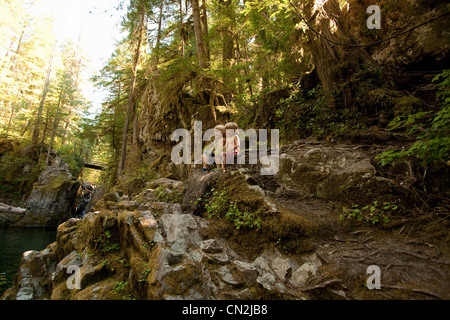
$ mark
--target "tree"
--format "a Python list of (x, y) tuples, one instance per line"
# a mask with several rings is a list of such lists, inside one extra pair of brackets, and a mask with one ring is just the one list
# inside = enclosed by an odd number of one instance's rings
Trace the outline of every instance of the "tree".
[[(132, 9), (129, 15), (129, 17), (132, 27), (137, 20), (137, 28), (130, 30), (132, 42), (135, 46), (131, 78), (131, 84), (129, 89), (129, 93), (127, 107), (126, 116), (123, 131), (121, 154), (120, 161), (118, 167), (118, 176), (120, 176), (124, 170), (127, 150), (127, 143), (129, 124), (131, 115), (134, 114), (137, 118), (137, 113), (135, 110), (136, 105), (134, 100), (136, 83), (137, 71), (142, 43), (145, 30), (146, 12), (146, 2), (144, 0), (132, 1), (130, 5)], [(134, 121), (134, 127), (137, 127), (137, 121)]]
[(203, 39), (204, 35), (202, 24), (202, 20), (200, 15), (200, 11), (199, 0), (191, 0), (192, 5), (193, 17), (194, 30), (196, 47), (197, 53), (198, 63), (199, 67), (203, 69), (208, 67), (208, 63), (206, 46)]
[(55, 43), (53, 47), (51, 56), (49, 61), (44, 84), (43, 90), (40, 101), (36, 118), (35, 125), (32, 136), (32, 144), (36, 144), (39, 138), (40, 127), (41, 123), (42, 115), (46, 98), (47, 96), (50, 84), (50, 79), (54, 57), (57, 45), (57, 44), (56, 40)]

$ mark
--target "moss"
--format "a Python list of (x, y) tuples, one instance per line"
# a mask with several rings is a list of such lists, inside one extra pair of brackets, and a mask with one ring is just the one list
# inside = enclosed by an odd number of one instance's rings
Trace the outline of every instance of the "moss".
[(394, 102), (395, 109), (394, 110), (394, 116), (402, 115), (411, 114), (421, 111), (422, 111), (423, 105), (424, 105), (422, 100), (413, 96), (401, 96), (403, 97), (396, 98)]
[(167, 274), (165, 279), (165, 283), (168, 287), (166, 293), (170, 295), (170, 294), (175, 295), (182, 295), (190, 287), (194, 285), (197, 281), (198, 277), (201, 273), (201, 270), (197, 267), (193, 265), (183, 265), (183, 267), (179, 269), (174, 270)]
[(266, 248), (269, 243), (275, 243), (278, 239), (282, 239), (284, 246), (289, 253), (296, 253), (308, 251), (312, 249), (312, 245), (309, 238), (316, 232), (315, 228), (306, 220), (300, 216), (286, 210), (281, 210), (275, 213), (261, 193), (247, 185), (245, 178), (241, 175), (234, 175), (229, 174), (224, 176), (218, 181), (214, 187), (217, 190), (225, 190), (229, 201), (235, 203), (241, 211), (246, 211), (253, 214), (258, 214), (260, 218), (260, 228), (246, 229), (237, 229), (234, 223), (223, 218), (214, 217), (211, 221), (210, 228), (206, 231), (210, 237), (221, 237), (227, 239), (234, 250), (246, 256), (255, 258)]

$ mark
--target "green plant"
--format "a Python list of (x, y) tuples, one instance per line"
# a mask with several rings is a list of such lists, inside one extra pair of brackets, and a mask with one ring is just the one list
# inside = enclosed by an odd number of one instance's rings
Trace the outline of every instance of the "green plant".
[[(255, 228), (261, 229), (261, 218), (259, 212), (253, 213), (246, 211), (241, 211), (236, 203), (230, 201), (227, 195), (227, 186), (220, 191), (213, 189), (207, 194), (212, 196), (206, 201), (204, 206), (206, 210), (208, 219), (216, 216), (221, 217), (225, 216), (226, 219), (234, 223), (236, 229), (246, 228), (250, 229)], [(202, 200), (198, 199), (197, 202)]]
[(126, 281), (119, 281), (121, 282), (117, 282), (115, 288), (112, 290), (117, 292), (121, 291), (125, 291), (128, 284), (128, 282)]
[(261, 219), (258, 212), (254, 213), (250, 213), (246, 211), (240, 211), (235, 203), (231, 203), (225, 216), (229, 220), (234, 223), (237, 229), (244, 228), (252, 229), (256, 227), (256, 228), (261, 229)]
[(287, 250), (287, 247), (284, 245), (282, 245), (282, 239), (280, 238), (279, 237), (275, 243), (275, 246), (279, 246), (281, 248), (285, 250)]
[(182, 192), (174, 191), (168, 191), (163, 187), (162, 186), (158, 186), (155, 190), (155, 192), (156, 200), (160, 202), (175, 203), (181, 203), (182, 201)]
[(101, 263), (102, 268), (103, 267), (104, 267), (108, 266), (111, 262), (109, 259), (107, 259), (105, 260)]
[(403, 128), (407, 128), (406, 135), (418, 133), (415, 143), (409, 149), (403, 150), (388, 150), (376, 156), (378, 163), (382, 166), (392, 163), (395, 159), (416, 156), (421, 160), (422, 167), (437, 162), (449, 164), (450, 145), (450, 69), (447, 69), (433, 79), (433, 82), (438, 82), (437, 86), (439, 89), (437, 96), (441, 101), (441, 109), (435, 113), (431, 121), (427, 119), (423, 120), (425, 116), (429, 116), (431, 112), (421, 112), (402, 117), (396, 117), (390, 124), (391, 129)]
[(124, 300), (135, 300), (135, 298), (130, 294), (126, 292), (128, 281), (119, 281), (121, 282), (117, 282), (115, 288), (112, 290), (114, 291), (120, 294), (121, 294), (121, 299)]
[(125, 267), (128, 268), (130, 267), (130, 263), (128, 259), (124, 258), (125, 259), (120, 259), (119, 256), (116, 260), (120, 263)]
[(120, 248), (119, 244), (111, 242), (111, 238), (112, 236), (109, 230), (106, 230), (100, 237), (95, 240), (94, 239), (95, 244), (99, 246), (100, 250), (104, 253), (111, 251), (119, 250)]
[(229, 201), (226, 195), (226, 188), (224, 188), (220, 193), (219, 191), (212, 189), (207, 195), (207, 196), (211, 194), (211, 198), (205, 204), (205, 208), (207, 212), (207, 218), (209, 219), (215, 216), (220, 216), (226, 213), (227, 208), (229, 203)]
[(155, 245), (154, 241), (150, 241), (150, 242), (144, 244), (143, 247), (144, 248), (148, 250), (148, 251), (152, 251), (153, 250)]
[(142, 275), (140, 279), (139, 278), (139, 282), (145, 282), (149, 273), (151, 272), (151, 268), (149, 267), (147, 268), (146, 269), (142, 271)]
[(382, 222), (385, 223), (389, 223), (390, 219), (389, 215), (394, 212), (398, 210), (398, 206), (394, 204), (390, 204), (389, 202), (384, 202), (374, 201), (372, 204), (361, 207), (358, 205), (353, 205), (352, 208), (348, 209), (344, 207), (343, 212), (339, 217), (341, 220), (348, 219), (354, 219), (360, 221), (365, 221), (374, 224)]

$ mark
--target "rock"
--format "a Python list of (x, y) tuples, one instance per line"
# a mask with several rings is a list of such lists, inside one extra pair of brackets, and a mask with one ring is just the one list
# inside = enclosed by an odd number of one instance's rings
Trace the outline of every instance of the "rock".
[(228, 255), (223, 252), (219, 253), (213, 254), (206, 254), (205, 256), (209, 262), (219, 264), (228, 264), (230, 261)]
[(183, 182), (181, 181), (164, 178), (160, 178), (146, 183), (147, 188), (155, 189), (160, 186), (164, 188), (167, 188), (171, 190), (179, 189), (183, 186)]
[(222, 280), (228, 284), (235, 286), (238, 286), (242, 284), (242, 282), (238, 281), (233, 275), (231, 271), (228, 266), (222, 266), (217, 270), (217, 274), (219, 275)]
[(20, 267), (18, 276), (19, 288), (16, 296), (16, 300), (29, 300), (38, 299), (42, 297), (47, 293), (47, 289), (42, 286), (41, 283), (46, 277), (47, 273), (44, 260), (40, 252), (36, 251), (25, 251), (22, 256), (21, 267)]
[(200, 246), (201, 249), (206, 253), (218, 253), (223, 251), (222, 247), (219, 244), (215, 239), (210, 239), (203, 241)]
[(281, 281), (285, 281), (286, 279), (292, 271), (294, 263), (294, 262), (289, 259), (285, 259), (279, 258), (278, 257), (271, 263), (272, 269), (276, 275)]
[(393, 194), (401, 191), (398, 184), (392, 180), (384, 178), (380, 180), (376, 174), (376, 170), (370, 161), (371, 156), (358, 148), (351, 146), (341, 145), (331, 148), (314, 145), (304, 145), (284, 152), (280, 156), (280, 169), (275, 178), (277, 182), (302, 195), (319, 198), (325, 201), (342, 202), (351, 204), (360, 203), (363, 199), (365, 204), (377, 199), (382, 195), (388, 201), (393, 199)]
[(67, 277), (67, 268), (70, 266), (76, 266), (81, 267), (82, 263), (82, 260), (79, 254), (74, 250), (65, 257), (57, 264), (55, 272), (51, 275), (51, 281), (56, 282), (63, 278)]
[(253, 285), (255, 282), (258, 276), (258, 271), (256, 267), (252, 264), (242, 261), (238, 260), (234, 260), (233, 263), (236, 267), (241, 277), (245, 282), (248, 286)]
[(289, 282), (292, 285), (296, 287), (303, 287), (308, 279), (311, 275), (316, 275), (317, 270), (316, 266), (312, 263), (308, 262), (299, 267), (297, 270), (293, 271), (291, 278)]
[(34, 185), (33, 189), (27, 202), (27, 212), (24, 218), (15, 225), (23, 226), (46, 227), (54, 227), (75, 215), (78, 193), (81, 186), (81, 181), (72, 178), (72, 175), (63, 163), (62, 159), (54, 162), (55, 166), (48, 167), (41, 175), (38, 180), (38, 183)]
[(182, 203), (182, 210), (186, 212), (193, 212), (194, 214), (199, 210), (199, 206), (198, 199), (204, 196), (208, 188), (210, 188), (215, 183), (215, 179), (222, 174), (218, 172), (207, 173), (199, 171), (193, 172), (189, 179), (186, 183), (186, 190), (183, 196)]
[(275, 276), (271, 273), (267, 272), (265, 272), (257, 278), (256, 281), (261, 284), (264, 288), (268, 290), (272, 290), (274, 285), (275, 285), (276, 280)]
[(120, 201), (120, 197), (118, 193), (116, 192), (111, 192), (104, 195), (103, 198), (105, 202), (107, 201), (118, 202)]
[(184, 251), (189, 244), (199, 245), (201, 241), (201, 238), (197, 230), (197, 224), (194, 218), (188, 214), (175, 213), (171, 214), (165, 214), (161, 217), (161, 221), (165, 232), (167, 241), (175, 251)]
[(136, 201), (120, 201), (117, 205), (118, 209), (126, 210), (130, 211), (134, 211), (139, 207), (140, 203)]

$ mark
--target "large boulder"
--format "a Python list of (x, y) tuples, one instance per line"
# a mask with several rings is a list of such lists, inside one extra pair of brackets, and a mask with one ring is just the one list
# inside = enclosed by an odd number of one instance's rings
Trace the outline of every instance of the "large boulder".
[(77, 198), (78, 192), (81, 186), (81, 182), (73, 177), (63, 160), (57, 158), (54, 162), (52, 166), (48, 167), (41, 175), (38, 181), (34, 186), (30, 196), (27, 202), (27, 213), (24, 218), (16, 224), (22, 226), (45, 227), (54, 227), (74, 216), (77, 209)]
[(407, 193), (407, 187), (398, 181), (377, 175), (377, 171), (371, 160), (371, 156), (365, 151), (357, 146), (347, 145), (340, 145), (332, 148), (319, 144), (300, 144), (283, 152), (280, 156), (280, 169), (275, 178), (281, 184), (286, 188), (293, 190), (303, 195), (318, 198), (322, 200), (345, 204), (368, 203), (381, 197), (387, 201), (395, 202)]

